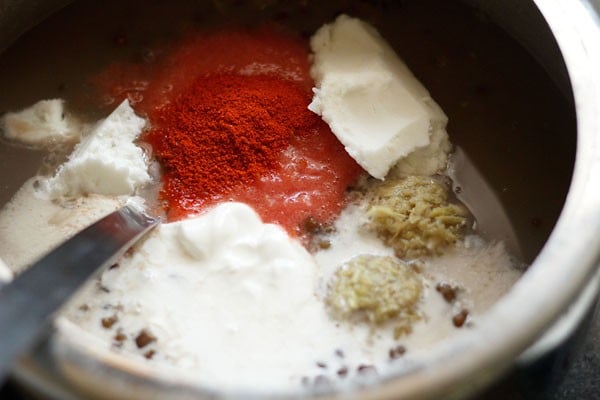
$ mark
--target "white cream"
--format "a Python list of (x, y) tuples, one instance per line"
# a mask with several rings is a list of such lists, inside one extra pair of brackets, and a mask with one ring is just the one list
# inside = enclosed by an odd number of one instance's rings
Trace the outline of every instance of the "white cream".
[(80, 135), (83, 126), (78, 120), (66, 112), (63, 99), (52, 99), (48, 100), (42, 100), (27, 108), (18, 112), (10, 112), (5, 114), (0, 121), (0, 126), (4, 135), (7, 139), (35, 147), (42, 147), (46, 145), (71, 141), (76, 139)]
[(133, 143), (145, 126), (146, 121), (136, 115), (126, 99), (104, 120), (99, 122), (93, 129), (76, 147), (69, 157), (68, 161), (61, 165), (54, 176), (43, 183), (44, 191), (52, 198), (67, 197), (71, 198), (89, 194), (114, 195), (134, 195), (137, 189), (145, 185), (151, 181), (146, 158), (142, 149)]
[[(445, 129), (447, 117), (425, 89), (375, 29), (361, 20), (342, 15), (333, 22), (320, 28), (311, 39), (311, 48), (314, 54), (311, 75), (315, 81), (314, 96), (309, 109), (321, 116), (345, 147), (347, 152), (372, 176), (383, 179), (394, 164), (412, 153), (433, 143), (433, 151), (422, 153), (417, 159), (424, 163), (421, 174), (430, 174), (444, 166), (449, 145)], [(411, 160), (409, 167), (416, 162)]]
[(12, 278), (12, 272), (4, 262), (1, 258), (0, 260), (0, 284), (4, 282), (10, 281)]
[[(323, 303), (316, 292), (319, 269), (314, 259), (300, 243), (290, 238), (280, 226), (262, 223), (258, 215), (247, 205), (240, 203), (222, 203), (200, 217), (163, 225), (155, 230), (130, 258), (122, 260), (118, 267), (105, 271), (100, 282), (102, 292), (92, 286), (72, 304), (67, 315), (79, 325), (114, 343), (114, 335), (121, 330), (128, 338), (121, 349), (140, 357), (148, 351), (156, 351), (151, 360), (155, 365), (176, 368), (192, 379), (205, 385), (231, 389), (287, 390), (301, 388), (301, 378), (325, 374), (335, 377), (338, 369), (343, 365), (350, 367), (349, 376), (356, 375), (359, 364), (384, 366), (388, 359), (388, 350), (394, 343), (392, 331), (384, 329), (381, 334), (372, 335), (368, 326), (351, 327), (329, 319)], [(158, 339), (140, 349), (133, 340), (142, 329), (146, 329)], [(98, 321), (114, 315), (119, 319), (110, 329), (103, 328)], [(317, 365), (317, 361), (326, 362), (329, 366), (327, 372)], [(345, 356), (341, 358), (335, 354), (335, 349), (343, 349)], [(89, 311), (80, 311), (82, 302), (88, 305)]]

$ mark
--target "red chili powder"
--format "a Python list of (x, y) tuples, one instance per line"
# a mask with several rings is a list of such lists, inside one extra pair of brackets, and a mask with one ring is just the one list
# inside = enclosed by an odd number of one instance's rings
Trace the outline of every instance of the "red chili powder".
[(189, 35), (169, 51), (162, 51), (164, 58), (147, 67), (123, 64), (110, 67), (98, 79), (105, 95), (134, 99), (134, 108), (148, 116), (152, 126), (143, 139), (152, 145), (154, 154), (163, 166), (163, 185), (160, 195), (167, 204), (169, 219), (174, 220), (204, 211), (209, 206), (222, 201), (242, 201), (252, 206), (266, 222), (279, 223), (292, 234), (306, 234), (298, 229), (309, 216), (324, 224), (332, 222), (344, 206), (345, 190), (355, 181), (362, 171), (319, 117), (306, 108), (310, 102), (312, 82), (310, 78), (306, 43), (273, 29), (263, 29), (252, 32), (222, 32), (208, 36), (200, 34)]
[(156, 124), (145, 137), (164, 168), (163, 195), (170, 200), (171, 206), (184, 212), (201, 209), (206, 203), (221, 200), (239, 186), (254, 185), (262, 177), (279, 168), (278, 161), (281, 153), (289, 146), (291, 137), (297, 132), (309, 130), (316, 121), (306, 110), (307, 95), (293, 83), (269, 76), (218, 75), (196, 79), (184, 94), (170, 104), (151, 113), (150, 118)]

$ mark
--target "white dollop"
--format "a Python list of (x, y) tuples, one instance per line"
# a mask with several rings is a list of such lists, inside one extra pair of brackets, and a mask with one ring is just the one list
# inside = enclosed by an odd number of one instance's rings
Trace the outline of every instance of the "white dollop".
[[(307, 351), (321, 343), (318, 327), (328, 322), (323, 305), (314, 294), (317, 271), (313, 258), (299, 243), (291, 239), (283, 229), (273, 224), (264, 224), (254, 210), (242, 203), (222, 203), (200, 217), (163, 225), (156, 229), (132, 257), (118, 268), (106, 271), (102, 277), (102, 286), (111, 291), (105, 299), (122, 306), (124, 315), (119, 315), (120, 327), (127, 334), (135, 334), (144, 327), (157, 337), (155, 359), (186, 369), (194, 369), (196, 377), (206, 384), (249, 388), (258, 385), (287, 385), (291, 376), (302, 374), (313, 367), (315, 354)], [(99, 324), (96, 318), (91, 324)]]
[[(428, 170), (419, 172), (423, 174), (433, 173), (444, 165), (449, 144), (445, 130), (447, 117), (427, 91), (374, 28), (361, 20), (342, 15), (331, 24), (324, 25), (312, 36), (310, 44), (314, 55), (311, 75), (315, 81), (314, 96), (309, 109), (321, 116), (345, 147), (347, 152), (372, 176), (383, 179), (392, 166), (415, 151), (427, 147), (433, 142), (434, 151), (422, 152), (417, 162)], [(415, 160), (411, 160), (409, 168), (414, 169)]]
[(10, 112), (5, 114), (0, 121), (0, 125), (4, 135), (7, 139), (35, 147), (42, 147), (51, 143), (58, 143), (67, 142), (73, 140), (81, 133), (82, 125), (79, 121), (66, 112), (63, 99), (50, 99), (48, 100), (42, 100), (23, 110), (16, 112)]
[[(244, 203), (226, 202), (217, 206), (202, 217), (167, 225), (167, 235), (171, 235), (193, 262), (200, 262), (205, 264), (204, 268), (221, 272), (257, 275), (265, 281), (259, 284), (266, 289), (280, 284), (278, 275), (285, 271), (288, 278), (299, 279), (298, 283), (307, 284), (300, 290), (312, 293), (315, 266), (312, 257), (300, 243), (291, 239), (280, 226), (273, 224), (265, 224), (252, 208)], [(286, 297), (293, 302), (295, 290), (291, 290)]]
[(44, 182), (44, 189), (51, 198), (74, 197), (90, 194), (113, 195), (111, 196), (135, 194), (136, 189), (150, 182), (151, 178), (148, 172), (148, 166), (143, 150), (133, 143), (144, 128), (146, 121), (135, 114), (126, 99), (105, 119), (99, 122), (85, 138), (77, 145), (67, 161), (59, 167), (54, 177)]
[(0, 283), (6, 282), (11, 280), (12, 278), (12, 272), (4, 262), (1, 258), (0, 260)]

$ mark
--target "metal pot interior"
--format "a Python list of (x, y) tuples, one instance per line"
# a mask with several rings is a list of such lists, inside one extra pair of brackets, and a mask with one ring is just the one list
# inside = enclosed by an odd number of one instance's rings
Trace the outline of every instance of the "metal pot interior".
[[(285, 14), (258, 7), (253, 18), (260, 18), (268, 13), (309, 32), (341, 11), (367, 16), (376, 22), (380, 30), (444, 109), (451, 119), (448, 129), (452, 141), (466, 152), (494, 189), (515, 228), (525, 263), (534, 263), (555, 226), (567, 197), (573, 171), (577, 133), (573, 98), (566, 67), (552, 32), (534, 2), (469, 0), (464, 2), (406, 0), (401, 2), (335, 2), (317, 5), (308, 1), (311, 14), (298, 16)], [(0, 57), (0, 110), (10, 110), (24, 107), (42, 98), (65, 97), (76, 103), (86, 76), (113, 59), (143, 55), (148, 41), (174, 33), (173, 22), (188, 16), (200, 3), (187, 2), (178, 12), (172, 5), (150, 7), (154, 13), (139, 12), (144, 1), (106, 2), (99, 11), (97, 2), (81, 1), (70, 4), (34, 28), (29, 28), (50, 13), (63, 7), (65, 1), (29, 2), (0, 2), (1, 47), (8, 47)], [(44, 341), (16, 370), (18, 379), (44, 393), (58, 397), (83, 390), (103, 398), (125, 393), (140, 398), (174, 395), (183, 398), (203, 392), (165, 380), (155, 380), (150, 372), (79, 348), (64, 337)], [(538, 336), (552, 318), (548, 317), (530, 328), (507, 326), (506, 354), (471, 355), (482, 351), (464, 338), (451, 350), (443, 350), (431, 360), (441, 366), (451, 364), (451, 357), (462, 357), (458, 367), (465, 376), (438, 375), (428, 384), (426, 371), (416, 369), (362, 392), (365, 398), (380, 398), (401, 394), (411, 398), (431, 398), (443, 392), (450, 397), (462, 397), (484, 386), (511, 365), (512, 359)], [(43, 156), (37, 152), (0, 143), (0, 165), (5, 172), (1, 179), (0, 205), (4, 205), (23, 182), (38, 171)], [(114, 36), (124, 32), (131, 36), (134, 49), (126, 51), (114, 46)], [(197, 24), (212, 24), (201, 11), (196, 11), (192, 20)], [(477, 344), (495, 322), (486, 319), (482, 332), (474, 334)], [(501, 307), (491, 318), (507, 317), (507, 307)], [(60, 364), (67, 367), (69, 377), (56, 370), (57, 357)], [(473, 385), (464, 385), (466, 375), (473, 376)], [(233, 10), (231, 18), (248, 18)], [(106, 378), (115, 383), (114, 388), (106, 388)], [(95, 111), (83, 108), (82, 112), (93, 115)]]

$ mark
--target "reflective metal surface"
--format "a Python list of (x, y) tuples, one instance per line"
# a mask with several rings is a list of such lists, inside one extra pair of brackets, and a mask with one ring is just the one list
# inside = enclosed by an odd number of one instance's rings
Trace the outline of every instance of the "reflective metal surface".
[[(469, 0), (524, 44), (545, 67), (566, 95), (572, 92), (577, 113), (578, 136), (577, 157), (571, 188), (560, 218), (551, 236), (531, 267), (510, 293), (486, 314), (474, 330), (464, 331), (432, 353), (426, 364), (416, 366), (411, 370), (398, 371), (398, 375), (358, 392), (356, 396), (366, 399), (401, 398), (412, 399), (465, 398), (483, 389), (514, 365), (516, 359), (549, 329), (579, 296), (596, 272), (600, 253), (600, 94), (600, 32), (595, 8), (599, 4), (581, 0), (491, 1)], [(118, 364), (116, 360), (101, 356), (62, 334), (39, 347), (33, 358), (23, 363), (17, 372), (17, 377), (28, 384), (60, 397), (71, 395), (81, 390), (99, 397), (173, 398), (212, 397), (216, 393), (210, 393), (163, 378), (156, 378), (150, 370), (131, 365)], [(24, 1), (22, 10), (16, 5), (11, 11), (13, 17), (22, 13), (21, 20), (26, 21), (33, 11), (24, 5), (37, 3)], [(14, 34), (6, 33), (4, 45), (14, 38)], [(7, 16), (0, 14), (0, 26), (7, 23)], [(551, 30), (551, 34), (539, 17), (541, 13)], [(338, 398), (344, 395), (330, 394), (322, 398)], [(57, 362), (62, 367), (60, 372), (55, 369)], [(247, 394), (238, 394), (240, 398), (248, 398)], [(63, 2), (57, 1), (53, 5), (57, 7)], [(68, 384), (63, 374), (71, 378)]]

